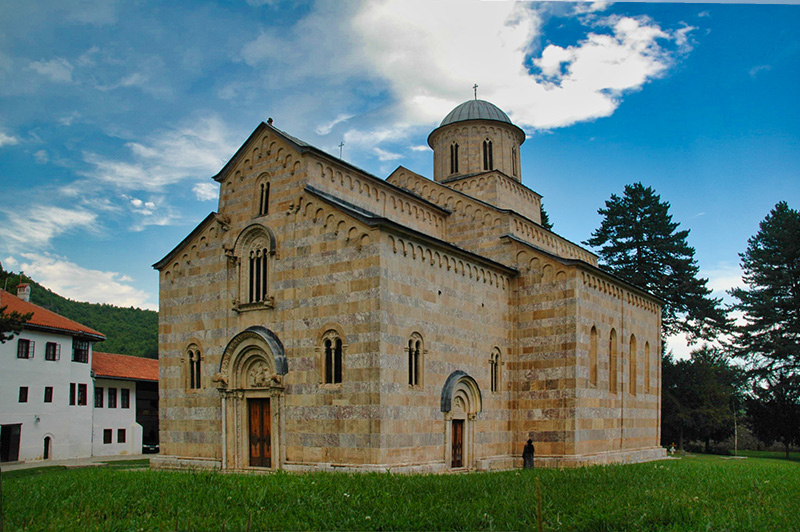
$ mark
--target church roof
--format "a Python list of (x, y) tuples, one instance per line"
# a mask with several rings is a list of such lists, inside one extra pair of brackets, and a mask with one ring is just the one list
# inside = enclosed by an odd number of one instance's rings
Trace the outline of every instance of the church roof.
[(490, 120), (503, 122), (513, 124), (505, 112), (490, 102), (483, 100), (473, 99), (475, 100), (469, 100), (457, 106), (444, 118), (439, 127), (442, 127), (452, 123), (470, 120)]

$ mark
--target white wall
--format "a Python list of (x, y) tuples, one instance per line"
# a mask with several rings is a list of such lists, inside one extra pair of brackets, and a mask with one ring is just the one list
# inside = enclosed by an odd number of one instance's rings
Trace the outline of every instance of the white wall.
[[(45, 436), (51, 436), (51, 459), (61, 459), (86, 457), (91, 455), (93, 389), (91, 375), (91, 350), (89, 363), (72, 362), (72, 336), (24, 330), (21, 334), (0, 345), (0, 425), (21, 423), (19, 461), (42, 460)], [(69, 406), (70, 383), (87, 384), (87, 406)], [(33, 359), (17, 359), (18, 338), (28, 339), (35, 342)], [(55, 342), (61, 345), (61, 355), (58, 361), (45, 360), (46, 342)], [(28, 403), (19, 403), (19, 390), (21, 386), (28, 386)], [(44, 403), (44, 390), (46, 386), (53, 386), (53, 403)]]
[[(142, 450), (142, 428), (136, 421), (136, 386), (134, 381), (97, 378), (94, 383), (94, 388), (103, 387), (103, 406), (94, 408), (92, 455), (99, 456), (141, 454)], [(129, 389), (130, 399), (129, 408), (122, 408), (122, 389)], [(109, 408), (109, 388), (116, 389), (116, 408)], [(111, 443), (104, 443), (104, 430), (111, 430)], [(125, 429), (125, 442), (121, 444), (118, 440), (119, 429)], [(94, 404), (95, 393), (93, 388), (92, 395), (92, 404)]]

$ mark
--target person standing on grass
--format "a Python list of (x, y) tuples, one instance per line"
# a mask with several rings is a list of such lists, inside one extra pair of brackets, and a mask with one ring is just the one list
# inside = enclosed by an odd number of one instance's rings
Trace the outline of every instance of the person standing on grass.
[(535, 449), (533, 444), (532, 439), (529, 439), (524, 447), (523, 452), (523, 469), (534, 469), (534, 461)]

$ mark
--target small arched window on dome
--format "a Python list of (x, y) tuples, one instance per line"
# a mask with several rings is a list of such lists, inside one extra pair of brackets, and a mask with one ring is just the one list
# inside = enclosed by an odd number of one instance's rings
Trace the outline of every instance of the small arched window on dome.
[(450, 174), (459, 173), (458, 161), (458, 155), (459, 145), (456, 143), (452, 143), (450, 147)]
[(483, 170), (493, 170), (493, 158), (492, 141), (488, 138), (483, 141)]
[(517, 152), (515, 147), (512, 147), (511, 151), (512, 167), (512, 173), (515, 178), (517, 175)]

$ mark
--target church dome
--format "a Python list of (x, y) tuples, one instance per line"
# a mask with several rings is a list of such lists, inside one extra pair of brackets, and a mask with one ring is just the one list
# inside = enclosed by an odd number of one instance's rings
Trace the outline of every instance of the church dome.
[(452, 123), (470, 120), (491, 120), (513, 124), (506, 113), (492, 103), (482, 100), (473, 99), (465, 102), (456, 107), (444, 118), (439, 127), (442, 127)]

